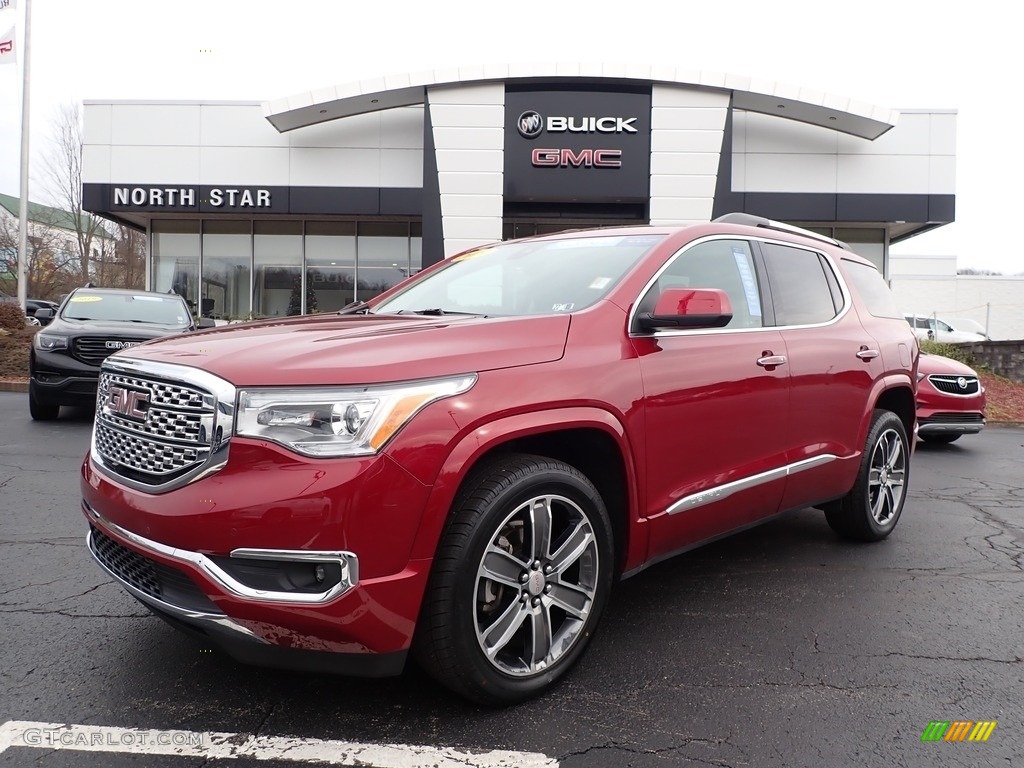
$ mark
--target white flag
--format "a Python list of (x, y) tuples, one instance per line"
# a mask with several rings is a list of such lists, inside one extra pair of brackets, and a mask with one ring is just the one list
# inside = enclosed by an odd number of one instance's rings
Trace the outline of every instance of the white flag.
[(6, 34), (0, 35), (0, 65), (16, 63), (15, 34), (15, 28), (12, 26)]
[(11, 10), (16, 9), (17, 4), (17, 0), (0, 0), (0, 12), (11, 8)]

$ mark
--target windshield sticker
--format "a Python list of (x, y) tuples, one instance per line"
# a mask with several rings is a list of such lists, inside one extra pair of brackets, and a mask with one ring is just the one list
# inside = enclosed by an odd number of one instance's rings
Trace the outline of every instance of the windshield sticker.
[(552, 312), (567, 312), (572, 311), (574, 307), (574, 303), (557, 303), (552, 306)]
[(623, 239), (622, 243), (623, 245), (634, 246), (640, 245), (645, 246), (653, 245), (663, 239), (664, 235), (634, 235)]
[(743, 248), (733, 247), (733, 254), (739, 272), (745, 295), (748, 307), (749, 314), (754, 317), (761, 317), (761, 311), (757, 287), (755, 279), (749, 264), (747, 254)]
[(167, 300), (163, 297), (144, 296), (136, 295), (131, 298), (136, 301), (163, 302)]
[(99, 296), (90, 295), (80, 296), (71, 296), (70, 302), (97, 302), (102, 301), (103, 297)]
[(607, 277), (597, 277), (589, 286), (590, 289), (598, 290), (602, 290), (606, 288), (612, 281), (612, 279)]
[(472, 250), (464, 253), (449, 257), (448, 262), (458, 262), (470, 260), (494, 251), (494, 247), (486, 247)]

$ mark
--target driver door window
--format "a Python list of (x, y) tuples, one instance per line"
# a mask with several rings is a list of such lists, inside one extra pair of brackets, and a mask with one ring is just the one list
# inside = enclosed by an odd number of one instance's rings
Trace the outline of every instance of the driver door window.
[(641, 300), (638, 308), (640, 312), (652, 311), (662, 291), (674, 288), (711, 288), (723, 290), (729, 297), (733, 316), (726, 329), (763, 327), (763, 319), (760, 289), (749, 243), (744, 240), (709, 240), (686, 249), (675, 256)]

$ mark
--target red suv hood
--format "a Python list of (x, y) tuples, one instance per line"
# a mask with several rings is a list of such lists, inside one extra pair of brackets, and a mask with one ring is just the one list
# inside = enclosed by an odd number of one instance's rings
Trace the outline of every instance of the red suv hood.
[(943, 375), (966, 376), (977, 376), (976, 372), (968, 366), (956, 360), (942, 356), (932, 354), (922, 353), (919, 358), (919, 373), (926, 375), (938, 374)]
[(423, 378), (550, 362), (563, 356), (570, 319), (565, 315), (513, 318), (347, 315), (326, 315), (237, 325), (175, 337), (118, 354), (122, 357), (191, 366), (207, 370), (239, 386), (278, 385), (365, 384)]

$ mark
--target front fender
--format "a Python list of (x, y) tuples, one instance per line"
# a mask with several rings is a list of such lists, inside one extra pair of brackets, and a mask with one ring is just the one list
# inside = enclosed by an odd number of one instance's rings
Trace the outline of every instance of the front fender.
[(628, 507), (626, 524), (629, 528), (625, 565), (627, 569), (640, 562), (647, 551), (646, 526), (639, 526), (637, 512), (639, 508), (637, 473), (628, 436), (622, 423), (610, 412), (595, 407), (568, 407), (513, 415), (483, 424), (463, 437), (450, 452), (443, 464), (430, 493), (413, 547), (412, 558), (433, 558), (458, 490), (474, 466), (486, 455), (514, 439), (571, 429), (600, 429), (615, 441), (621, 455), (626, 474)]

